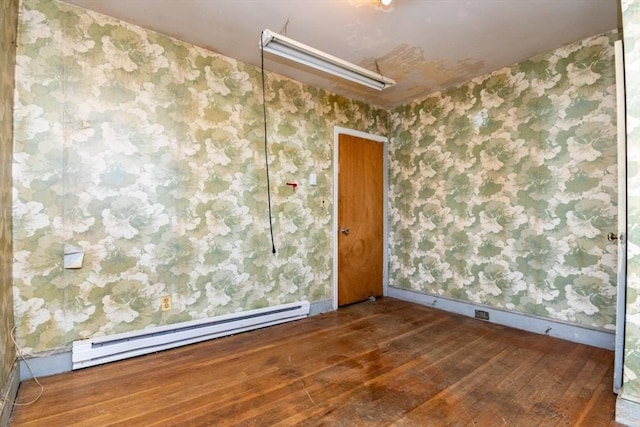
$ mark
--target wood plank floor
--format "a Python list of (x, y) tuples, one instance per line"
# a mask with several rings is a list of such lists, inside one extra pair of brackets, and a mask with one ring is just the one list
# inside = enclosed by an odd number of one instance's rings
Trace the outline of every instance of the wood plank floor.
[[(384, 297), (374, 302), (366, 302), (301, 321), (42, 379), (45, 394), (33, 405), (14, 408), (11, 426), (232, 426), (385, 426), (553, 426), (557, 425), (614, 426), (615, 396), (612, 392), (613, 352), (524, 332)], [(29, 401), (40, 391), (33, 381), (25, 381), (19, 389), (19, 401)]]

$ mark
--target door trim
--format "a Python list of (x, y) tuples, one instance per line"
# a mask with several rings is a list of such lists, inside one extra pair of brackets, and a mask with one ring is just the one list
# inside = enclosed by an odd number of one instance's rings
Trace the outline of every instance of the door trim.
[(616, 312), (616, 324), (613, 389), (614, 393), (619, 394), (623, 385), (626, 315), (626, 302), (627, 244), (627, 180), (626, 117), (624, 57), (623, 41), (619, 40), (614, 43), (615, 53), (617, 116), (618, 193), (618, 221), (617, 228), (618, 266)]
[(333, 236), (332, 240), (333, 248), (333, 309), (338, 310), (338, 211), (338, 199), (339, 159), (338, 160), (339, 146), (339, 135), (344, 134), (379, 142), (383, 144), (383, 198), (384, 202), (383, 209), (383, 294), (385, 297), (388, 293), (388, 236), (389, 232), (388, 227), (388, 193), (389, 181), (388, 177), (389, 161), (388, 138), (383, 136), (377, 135), (342, 127), (334, 126), (334, 133), (333, 160), (334, 169), (333, 184)]

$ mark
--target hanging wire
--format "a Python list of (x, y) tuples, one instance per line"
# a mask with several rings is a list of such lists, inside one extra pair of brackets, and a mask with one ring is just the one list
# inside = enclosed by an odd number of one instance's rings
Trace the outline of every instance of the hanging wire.
[(272, 253), (276, 255), (276, 250), (273, 230), (272, 207), (270, 185), (269, 162), (268, 154), (267, 121), (266, 99), (265, 80), (263, 38), (264, 31), (262, 31), (260, 39), (261, 61), (262, 93), (263, 107), (264, 140), (264, 149), (266, 173), (267, 187), (268, 209), (270, 233), (272, 248)]
[(24, 354), (23, 350), (17, 342), (15, 338), (15, 333), (16, 327), (14, 326), (10, 332), (10, 337), (16, 349), (18, 357), (21, 359), (31, 375), (31, 377), (34, 381), (39, 387), (39, 392), (37, 396), (28, 402), (19, 403), (13, 400), (1, 399), (0, 400), (15, 407), (26, 406), (32, 405), (38, 401), (44, 393), (44, 386), (40, 382), (38, 378), (34, 373)]

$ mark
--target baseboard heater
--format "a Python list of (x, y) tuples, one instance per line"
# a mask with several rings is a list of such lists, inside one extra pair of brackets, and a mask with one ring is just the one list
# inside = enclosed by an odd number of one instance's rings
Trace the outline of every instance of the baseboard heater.
[(308, 301), (303, 301), (271, 307), (253, 310), (175, 324), (146, 329), (145, 330), (74, 341), (72, 345), (72, 370), (83, 368), (151, 353), (211, 339), (301, 319), (308, 316), (310, 305)]

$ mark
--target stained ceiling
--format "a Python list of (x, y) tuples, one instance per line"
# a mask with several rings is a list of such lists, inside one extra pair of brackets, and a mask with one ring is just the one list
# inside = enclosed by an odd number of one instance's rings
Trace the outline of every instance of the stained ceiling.
[(571, 42), (620, 27), (617, 0), (395, 0), (387, 8), (375, 0), (67, 0), (72, 4), (82, 6), (208, 49), (256, 66), (260, 65), (259, 37), (262, 30), (267, 28), (346, 60), (396, 79), (397, 85), (381, 92), (361, 87), (341, 79), (317, 72), (265, 53), (265, 68), (326, 90), (386, 108), (408, 103), (431, 93), (551, 50)]

